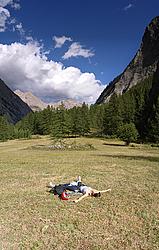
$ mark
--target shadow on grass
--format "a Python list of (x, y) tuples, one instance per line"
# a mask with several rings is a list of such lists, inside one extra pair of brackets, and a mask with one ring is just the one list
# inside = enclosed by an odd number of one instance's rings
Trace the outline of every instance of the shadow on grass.
[(95, 155), (97, 156), (104, 157), (108, 157), (122, 159), (132, 160), (136, 160), (141, 161), (141, 160), (153, 162), (158, 162), (159, 164), (159, 157), (145, 156), (136, 156), (120, 155), (112, 155), (114, 154), (110, 155), (105, 154), (101, 155)]
[(103, 143), (103, 145), (110, 146), (115, 146), (126, 147), (126, 144), (116, 143)]

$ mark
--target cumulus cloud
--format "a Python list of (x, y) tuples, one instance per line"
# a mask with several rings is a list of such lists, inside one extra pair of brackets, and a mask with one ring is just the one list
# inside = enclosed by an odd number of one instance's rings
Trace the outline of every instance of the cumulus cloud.
[(21, 7), (19, 3), (15, 3), (13, 2), (11, 6), (12, 6), (12, 8), (16, 9), (14, 10), (19, 10)]
[(6, 22), (9, 17), (10, 17), (10, 14), (8, 10), (2, 7), (0, 7), (0, 32), (4, 32), (6, 28)]
[(72, 57), (76, 57), (81, 56), (87, 58), (94, 56), (94, 53), (91, 51), (87, 49), (84, 49), (80, 44), (80, 43), (75, 42), (73, 43), (72, 43), (67, 52), (64, 54), (63, 59), (68, 59)]
[(19, 9), (20, 7), (19, 1), (21, 0), (0, 0), (0, 6), (3, 7), (8, 6), (6, 5), (10, 5), (13, 7), (11, 8)]
[(25, 30), (23, 28), (22, 23), (17, 23), (19, 24), (16, 24), (14, 28), (16, 29), (14, 30), (17, 30), (20, 34), (22, 36), (26, 35), (25, 34)]
[(7, 5), (12, 3), (14, 1), (10, 0), (0, 0), (0, 5), (1, 7), (5, 7)]
[(69, 37), (64, 36), (60, 37), (54, 36), (53, 39), (55, 42), (55, 48), (61, 48), (64, 44), (66, 41), (71, 41), (73, 40)]
[(133, 7), (133, 4), (129, 3), (128, 5), (124, 7), (124, 11), (126, 11)]
[(36, 95), (44, 100), (48, 97), (48, 101), (54, 101), (66, 98), (72, 98), (80, 101), (84, 101), (90, 103), (94, 102), (97, 98), (104, 88), (99, 81), (97, 81), (93, 73), (83, 73), (77, 68), (73, 67), (69, 67), (65, 68), (63, 64), (52, 61), (47, 59), (46, 54), (42, 52), (42, 49), (38, 43), (29, 42), (28, 44), (14, 43), (10, 45), (6, 45), (0, 44), (0, 76), (12, 90), (19, 89), (23, 91), (30, 91)]
[(26, 41), (33, 42), (34, 42), (34, 40), (32, 36), (30, 35), (29, 35), (25, 37)]
[(15, 9), (19, 9), (20, 8), (20, 4), (18, 2), (20, 1), (16, 0), (0, 0), (0, 32), (4, 32), (6, 30), (7, 22), (9, 23), (7, 24), (12, 24), (12, 23), (11, 19), (9, 22), (10, 16), (11, 18), (9, 10), (5, 7), (8, 5), (12, 5), (10, 6)]

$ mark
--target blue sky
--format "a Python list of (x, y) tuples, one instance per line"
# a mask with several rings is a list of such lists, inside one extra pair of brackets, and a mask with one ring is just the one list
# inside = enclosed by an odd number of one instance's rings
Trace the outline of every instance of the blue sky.
[[(19, 88), (24, 91), (31, 91), (35, 94), (43, 99), (50, 101), (55, 101), (64, 98), (73, 98), (90, 102), (94, 102), (105, 86), (109, 82), (124, 70), (139, 48), (144, 31), (151, 19), (159, 14), (159, 1), (155, 0), (135, 0), (129, 1), (125, 0), (117, 1), (113, 0), (109, 1), (103, 0), (47, 0), (43, 1), (35, 0), (30, 1), (26, 0), (0, 0), (0, 40), (2, 56), (0, 58), (0, 77), (13, 89)], [(27, 51), (24, 59), (20, 61), (21, 53), (25, 54), (24, 50)], [(44, 70), (49, 77), (44, 76)], [(36, 70), (39, 64), (40, 71)], [(15, 59), (18, 63), (16, 68)], [(27, 65), (24, 62), (26, 57)], [(14, 81), (11, 77), (14, 76)], [(29, 67), (28, 60), (30, 60)], [(92, 91), (89, 90), (89, 86)]]

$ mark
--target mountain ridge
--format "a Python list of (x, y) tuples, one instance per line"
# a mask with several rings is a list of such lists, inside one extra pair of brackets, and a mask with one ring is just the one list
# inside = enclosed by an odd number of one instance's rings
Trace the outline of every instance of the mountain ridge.
[(19, 90), (15, 90), (14, 93), (20, 97), (33, 111), (40, 111), (47, 107), (47, 104), (45, 103), (37, 97), (35, 96), (30, 92), (22, 92), (22, 91), (18, 89)]
[(158, 16), (154, 18), (153, 18), (149, 25), (146, 27), (142, 40), (139, 50), (137, 52), (134, 57), (122, 73), (115, 78), (114, 79), (114, 80), (110, 82), (101, 94), (97, 100), (96, 103), (97, 104), (108, 102), (111, 96), (115, 93), (118, 95), (121, 95), (131, 88), (133, 86), (147, 78), (151, 76), (156, 72), (159, 59), (159, 16)]
[(46, 103), (41, 100), (41, 99), (34, 95), (30, 92), (24, 92), (20, 90), (15, 90), (14, 93), (20, 97), (30, 108), (34, 111), (40, 111), (46, 108), (48, 107), (46, 106), (52, 106), (50, 107), (56, 108), (60, 106), (62, 104), (67, 109), (73, 108), (75, 106), (82, 106), (82, 103), (76, 102), (76, 101), (72, 99), (68, 99), (64, 100), (54, 103)]

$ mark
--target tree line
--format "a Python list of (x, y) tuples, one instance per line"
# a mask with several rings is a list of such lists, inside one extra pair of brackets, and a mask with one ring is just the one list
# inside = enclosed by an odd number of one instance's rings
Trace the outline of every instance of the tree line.
[(159, 95), (152, 99), (151, 96), (151, 92), (153, 83), (153, 79), (151, 77), (141, 82), (122, 95), (118, 96), (115, 94), (112, 95), (108, 103), (97, 105), (97, 104), (89, 106), (87, 104), (83, 103), (81, 107), (74, 107), (70, 109), (66, 109), (62, 103), (57, 109), (49, 106), (44, 110), (39, 112), (29, 113), (28, 115), (15, 125), (10, 125), (5, 117), (0, 117), (0, 140), (20, 138), (30, 138), (32, 134), (49, 135), (53, 138), (59, 138), (75, 136), (82, 136), (87, 135), (91, 136), (116, 137), (120, 138), (128, 144), (132, 141), (146, 142), (151, 141), (149, 142), (159, 143)]

